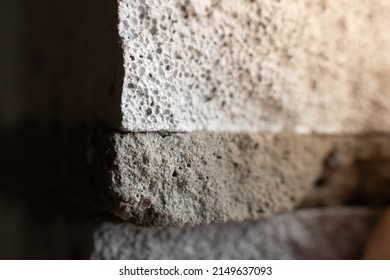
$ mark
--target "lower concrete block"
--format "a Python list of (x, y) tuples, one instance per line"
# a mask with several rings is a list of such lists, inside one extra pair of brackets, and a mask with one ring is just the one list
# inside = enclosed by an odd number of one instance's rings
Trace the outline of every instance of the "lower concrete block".
[(180, 229), (176, 228), (142, 228), (129, 224), (103, 223), (95, 232), (91, 259), (349, 259), (360, 258), (363, 251), (368, 233), (376, 219), (376, 215), (373, 211), (363, 208), (325, 208), (323, 209), (308, 209), (283, 214), (268, 220), (262, 220), (255, 222), (247, 222), (239, 224), (231, 223)]
[(240, 221), (272, 215), (298, 206), (335, 205), (355, 203), (375, 203), (388, 202), (390, 198), (390, 190), (388, 186), (390, 176), (386, 171), (390, 165), (390, 142), (387, 136), (330, 136), (285, 134), (273, 135), (242, 133), (238, 134), (221, 133), (166, 134), (162, 133), (111, 133), (103, 137), (95, 134), (94, 139), (109, 139), (89, 153), (91, 163), (102, 163), (106, 164), (94, 173), (103, 176), (95, 183), (100, 184), (107, 209), (123, 219), (141, 225), (166, 226), (181, 226), (205, 224), (216, 222)]

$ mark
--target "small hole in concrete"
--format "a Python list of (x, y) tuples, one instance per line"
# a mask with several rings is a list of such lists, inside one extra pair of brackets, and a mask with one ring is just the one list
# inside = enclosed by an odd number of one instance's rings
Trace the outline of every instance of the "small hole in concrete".
[(320, 177), (315, 183), (315, 187), (317, 188), (321, 188), (326, 187), (324, 186), (328, 183), (327, 182), (326, 178), (322, 177)]
[(178, 174), (177, 173), (175, 169), (172, 174), (172, 177), (177, 177)]
[(324, 166), (327, 168), (331, 169), (335, 169), (340, 166), (339, 165), (337, 157), (337, 152), (336, 148), (333, 148), (331, 152), (329, 154), (325, 159), (324, 162)]

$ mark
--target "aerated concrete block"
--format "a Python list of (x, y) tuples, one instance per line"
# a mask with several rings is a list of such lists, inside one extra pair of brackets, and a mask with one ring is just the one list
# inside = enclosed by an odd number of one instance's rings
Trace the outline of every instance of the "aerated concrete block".
[(286, 134), (280, 135), (218, 133), (165, 134), (159, 133), (110, 133), (104, 136), (96, 134), (92, 139), (109, 139), (105, 144), (101, 143), (89, 152), (91, 164), (105, 163), (93, 173), (97, 176), (96, 183), (106, 202), (104, 207), (124, 219), (140, 225), (169, 226), (180, 226), (205, 224), (217, 222), (249, 220), (267, 216), (302, 205), (336, 205), (352, 203), (365, 203), (378, 204), (390, 202), (389, 176), (388, 169), (390, 165), (390, 142), (388, 136), (354, 136), (332, 137)]
[(223, 131), (287, 131), (333, 133), (341, 132), (390, 131), (390, 97), (388, 90), (390, 83), (390, 32), (382, 27), (390, 25), (390, 4), (386, 1), (340, 1), (336, 0), (318, 1), (238, 1), (224, 0), (150, 1), (124, 0), (119, 2), (119, 32), (122, 42), (125, 72), (121, 102), (122, 128), (128, 131), (191, 131), (200, 130)]
[(64, 122), (103, 122), (123, 131), (233, 131), (355, 133), (371, 131), (390, 132), (390, 126), (390, 55), (390, 31), (385, 27), (390, 25), (390, 3), (386, 0), (373, 1), (335, 0), (278, 1), (184, 0), (164, 1), (146, 0), (60, 1), (36, 0), (27, 14), (34, 19), (27, 33), (33, 46), (32, 55), (35, 92), (39, 93), (31, 102), (37, 102), (37, 96), (55, 95), (42, 100), (48, 101), (48, 115)]
[(95, 232), (91, 255), (91, 259), (357, 259), (361, 258), (369, 230), (371, 229), (377, 215), (371, 210), (363, 208), (327, 208), (323, 209), (307, 209), (280, 215), (268, 220), (262, 220), (255, 222), (248, 222), (237, 224), (231, 223), (179, 229), (175, 228), (159, 228), (155, 229), (138, 227), (128, 224), (102, 223)]

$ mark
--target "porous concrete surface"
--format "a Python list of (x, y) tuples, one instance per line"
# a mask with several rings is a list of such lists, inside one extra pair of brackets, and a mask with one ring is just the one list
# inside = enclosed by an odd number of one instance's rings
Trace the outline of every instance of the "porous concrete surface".
[(322, 209), (305, 209), (276, 216), (271, 219), (252, 222), (219, 224), (192, 228), (141, 228), (127, 223), (117, 224), (106, 222), (100, 225), (94, 234), (93, 251), (90, 256), (93, 259), (357, 259), (361, 258), (368, 234), (376, 219), (377, 215), (374, 211), (363, 208), (324, 208)]
[(390, 165), (390, 142), (388, 136), (318, 136), (287, 134), (274, 135), (250, 133), (192, 133), (188, 134), (144, 133), (121, 133), (109, 132), (107, 136), (95, 135), (91, 139), (107, 139), (106, 143), (89, 151), (90, 163), (104, 163), (104, 167), (93, 173), (103, 175), (97, 181), (108, 209), (123, 219), (142, 225), (167, 226), (184, 226), (229, 221), (239, 221), (267, 216), (298, 206), (338, 205), (354, 203), (386, 203), (390, 202), (389, 175), (386, 170)]
[(390, 3), (386, 0), (375, 1), (333, 0), (280, 1), (246, 0), (176, 0), (172, 1), (140, 0), (119, 0), (119, 33), (122, 41), (125, 71), (121, 101), (122, 129), (129, 131), (191, 131), (200, 130), (223, 131), (247, 131), (343, 133), (369, 131), (390, 131), (390, 96), (388, 92), (390, 85), (390, 33), (386, 26), (390, 26)]

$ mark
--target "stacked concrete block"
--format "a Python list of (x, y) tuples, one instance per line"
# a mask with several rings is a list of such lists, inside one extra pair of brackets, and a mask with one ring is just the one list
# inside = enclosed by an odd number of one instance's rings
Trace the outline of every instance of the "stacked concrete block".
[[(380, 204), (389, 202), (389, 187), (390, 148), (388, 139), (390, 97), (388, 90), (390, 74), (390, 33), (382, 28), (390, 23), (387, 16), (390, 6), (384, 1), (375, 3), (364, 1), (358, 4), (344, 1), (118, 1), (119, 23), (118, 27), (124, 71), (120, 100), (120, 123), (114, 123), (114, 132), (108, 132), (103, 143), (91, 149), (91, 162), (106, 162), (102, 189), (109, 187), (107, 209), (123, 219), (142, 226), (194, 226), (219, 222), (252, 220), (273, 215), (297, 207), (338, 205), (360, 203)], [(275, 218), (268, 223), (246, 223), (238, 225), (203, 226), (193, 229), (143, 229), (128, 225), (105, 224), (96, 232), (94, 258), (352, 258), (352, 253), (341, 253), (322, 241), (309, 239), (322, 234), (303, 232), (295, 223), (303, 213)], [(330, 228), (339, 228), (337, 215), (326, 216), (320, 211), (308, 219), (314, 230), (326, 235), (326, 230), (317, 224), (329, 219)], [(325, 248), (333, 248), (316, 256), (312, 243)], [(278, 249), (280, 239), (287, 244), (285, 253)], [(222, 232), (227, 233), (219, 245), (215, 243)], [(137, 249), (144, 247), (153, 248), (145, 254)], [(252, 250), (236, 250), (248, 243)], [(260, 250), (263, 243), (271, 244), (269, 249)], [(282, 228), (287, 228), (283, 238), (278, 233)], [(246, 236), (237, 243), (234, 236)], [(225, 248), (226, 244), (236, 244), (231, 248)], [(355, 227), (354, 232), (364, 240)], [(329, 235), (324, 240), (335, 240)]]
[[(390, 5), (382, 1), (375, 3), (365, 1), (356, 5), (346, 1), (234, 1), (132, 1), (118, 1), (117, 14), (118, 25), (106, 39), (118, 36), (120, 47), (114, 49), (123, 57), (122, 76), (118, 77), (122, 84), (111, 96), (120, 100), (119, 107), (113, 108), (120, 114), (120, 122), (108, 118), (104, 119), (115, 130), (102, 138), (108, 140), (89, 154), (101, 159), (91, 162), (106, 162), (104, 172), (107, 176), (102, 187), (108, 189), (108, 209), (123, 219), (144, 225), (192, 225), (231, 220), (238, 221), (266, 216), (300, 205), (340, 204), (355, 200), (372, 192), (377, 197), (388, 198), (387, 173), (363, 180), (361, 175), (363, 162), (379, 162), (388, 167), (388, 137), (369, 133), (387, 133), (390, 128), (388, 82), (390, 78), (390, 33), (383, 29), (389, 22), (387, 15)], [(339, 187), (320, 189), (330, 180), (323, 177), (329, 168), (332, 177), (340, 178), (338, 170), (343, 170), (348, 179), (341, 182), (335, 179)], [(108, 70), (116, 69), (119, 65), (109, 64)], [(105, 157), (100, 158), (102, 150), (106, 151)], [(316, 184), (320, 190), (311, 191)]]
[[(26, 95), (38, 120), (65, 127), (79, 127), (92, 128), (83, 154), (87, 165), (83, 201), (101, 212), (109, 212), (128, 222), (144, 226), (203, 226), (195, 230), (195, 235), (210, 231), (205, 244), (214, 240), (220, 227), (205, 225), (218, 222), (240, 222), (272, 216), (294, 208), (367, 203), (380, 205), (390, 201), (389, 181), (390, 149), (388, 133), (390, 129), (390, 34), (385, 27), (390, 25), (390, 5), (386, 0), (357, 2), (352, 0), (278, 1), (181, 0), (161, 1), (146, 0), (58, 1), (39, 0), (29, 4), (31, 11), (27, 16), (34, 24), (28, 27), (29, 54), (32, 77), (26, 88), (38, 94), (33, 97)], [(114, 236), (131, 235), (137, 230), (132, 225), (116, 226), (106, 223), (102, 237), (104, 249), (96, 249), (95, 258), (138, 258), (140, 253), (125, 256), (120, 250), (108, 255), (101, 253), (113, 245)], [(275, 229), (288, 222), (288, 215), (269, 227), (265, 222), (239, 224), (236, 235), (254, 230), (274, 235)], [(159, 235), (172, 234), (186, 238), (186, 230), (158, 229)], [(270, 253), (258, 253), (247, 257), (279, 257)], [(149, 238), (149, 230), (140, 230), (140, 235)], [(215, 254), (208, 254), (198, 258), (214, 258)], [(310, 216), (309, 220), (318, 220), (321, 216)], [(222, 252), (221, 257), (237, 257)], [(328, 221), (338, 220), (332, 214)], [(298, 255), (286, 253), (291, 258)]]

